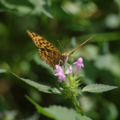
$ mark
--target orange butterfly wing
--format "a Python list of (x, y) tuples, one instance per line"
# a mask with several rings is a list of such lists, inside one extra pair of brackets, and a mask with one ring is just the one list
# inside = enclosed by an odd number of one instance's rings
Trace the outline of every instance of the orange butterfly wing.
[(60, 59), (62, 55), (60, 51), (56, 48), (49, 42), (39, 35), (31, 31), (27, 30), (28, 35), (30, 36), (35, 44), (39, 49), (39, 51), (38, 52), (42, 60), (46, 62), (48, 64), (54, 69), (55, 69), (55, 65), (58, 64)]

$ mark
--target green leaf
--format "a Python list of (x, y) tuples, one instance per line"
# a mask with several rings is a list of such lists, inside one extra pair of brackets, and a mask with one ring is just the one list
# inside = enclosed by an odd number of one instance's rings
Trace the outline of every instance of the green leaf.
[(92, 84), (85, 86), (82, 90), (82, 92), (86, 92), (99, 93), (111, 90), (117, 88), (117, 86), (112, 86), (99, 84)]
[[(100, 41), (108, 41), (119, 40), (120, 38), (119, 32), (109, 32), (105, 33), (97, 33), (96, 32), (95, 37), (94, 37), (88, 42), (96, 42), (96, 37), (97, 35), (97, 39), (98, 43)], [(87, 35), (83, 35), (79, 37), (76, 37), (76, 38), (79, 44), (79, 41), (80, 40), (86, 40), (92, 36), (93, 36), (93, 34), (89, 34)], [(82, 41), (80, 41), (80, 42), (84, 42)], [(106, 40), (106, 38), (107, 38), (107, 39)]]
[(39, 120), (40, 114), (39, 113), (35, 113), (31, 116), (30, 116), (24, 120)]
[(88, 117), (84, 116), (85, 119), (82, 118), (84, 117), (80, 114), (76, 113), (76, 111), (75, 110), (71, 108), (69, 109), (65, 107), (59, 106), (57, 106), (53, 105), (55, 106), (51, 106), (48, 108), (44, 108), (44, 110), (45, 110), (49, 113), (53, 115), (57, 120), (76, 120), (76, 117), (80, 116), (79, 117), (80, 119), (79, 120), (92, 120), (90, 118), (88, 119)]
[(103, 113), (105, 120), (117, 120), (119, 113), (118, 109), (117, 111), (117, 106), (114, 104), (106, 100), (105, 99), (102, 103), (102, 110), (106, 112), (108, 114), (104, 115)]
[(53, 16), (43, 8), (44, 4), (45, 4), (47, 3), (43, 0), (44, 1), (38, 0), (29, 0), (29, 2), (31, 2), (34, 6), (35, 7), (32, 12), (33, 15), (38, 15), (39, 17), (42, 12), (44, 14), (48, 17), (53, 18)]
[(53, 18), (53, 17), (49, 12), (44, 9), (44, 5), (46, 4), (46, 1), (42, 0), (19, 0), (21, 1), (13, 0), (1, 0), (1, 2), (0, 6), (3, 6), (1, 7), (0, 7), (0, 11), (3, 11), (15, 13), (18, 15), (24, 15), (29, 14), (39, 16), (40, 16), (42, 12), (44, 14), (48, 17)]
[[(78, 115), (74, 109), (69, 109), (65, 107), (59, 106), (51, 106), (48, 108), (44, 108), (47, 112), (53, 115), (56, 119), (57, 120), (75, 120), (75, 117), (78, 116)], [(82, 118), (81, 120), (83, 120)], [(80, 116), (81, 116), (81, 115), (80, 114)]]
[(0, 3), (0, 12), (7, 11), (7, 8), (3, 5)]
[(71, 91), (76, 93), (80, 95), (82, 95), (82, 92), (80, 88), (78, 89), (70, 89)]
[(0, 73), (3, 73), (7, 71), (3, 69), (0, 69)]
[(24, 15), (25, 14), (29, 14), (33, 8), (34, 6), (27, 0), (28, 1), (22, 0), (18, 1), (14, 0), (9, 0), (11, 1), (5, 0), (1, 0), (1, 3), (6, 9), (3, 10), (7, 12), (17, 13), (17, 15), (20, 14)]
[(52, 18), (53, 18), (53, 16), (43, 8), (42, 9), (43, 15), (44, 13), (47, 17)]
[(91, 118), (84, 116), (84, 119), (83, 118), (82, 116), (78, 116), (77, 115), (76, 120), (83, 120), (81, 119), (85, 120), (93, 120)]
[(49, 85), (46, 85), (35, 82), (28, 79), (21, 78), (12, 72), (11, 73), (21, 80), (34, 87), (40, 91), (47, 93), (61, 94), (60, 93), (60, 91), (56, 88)]
[(120, 8), (120, 0), (114, 0), (117, 4)]
[(86, 119), (83, 119), (83, 117), (81, 114), (75, 113), (77, 112), (73, 109), (69, 109), (65, 107), (59, 106), (57, 106), (53, 105), (55, 106), (51, 106), (48, 108), (43, 108), (36, 103), (30, 98), (27, 96), (26, 97), (34, 106), (35, 104), (35, 106), (38, 111), (39, 112), (44, 115), (48, 117), (52, 118), (56, 120), (91, 120), (91, 119), (85, 116), (84, 117)]
[(79, 74), (76, 79), (76, 81), (81, 79), (80, 78), (84, 76), (85, 75)]
[(38, 111), (39, 112), (44, 115), (51, 118), (55, 118), (54, 117), (51, 113), (50, 115), (46, 110), (43, 109), (45, 108), (43, 108), (36, 103), (30, 98), (27, 96), (25, 97), (35, 106)]

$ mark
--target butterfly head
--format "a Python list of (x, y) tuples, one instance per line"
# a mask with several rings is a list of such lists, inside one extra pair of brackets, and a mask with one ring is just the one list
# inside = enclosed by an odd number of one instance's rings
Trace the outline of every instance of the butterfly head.
[(61, 55), (67, 57), (68, 57), (68, 53), (66, 52), (65, 52)]
[(68, 55), (70, 55), (66, 52), (64, 53), (63, 53), (60, 60), (62, 61), (61, 64), (61, 66), (65, 64), (66, 63), (68, 59)]

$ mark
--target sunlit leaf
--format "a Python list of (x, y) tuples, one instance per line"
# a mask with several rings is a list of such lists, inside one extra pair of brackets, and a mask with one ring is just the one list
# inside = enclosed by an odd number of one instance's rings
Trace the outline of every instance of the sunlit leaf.
[[(75, 117), (78, 116), (78, 115), (74, 109), (69, 109), (65, 107), (59, 106), (57, 106), (53, 105), (55, 106), (51, 106), (48, 108), (44, 108), (44, 110), (45, 110), (49, 113), (53, 115), (57, 120), (75, 120)], [(82, 120), (84, 119), (79, 119)], [(80, 114), (80, 116), (81, 116), (81, 115)]]
[(120, 0), (114, 0), (117, 4), (120, 8)]
[(99, 93), (111, 90), (117, 88), (117, 86), (112, 86), (99, 84), (92, 84), (85, 86), (82, 90), (82, 92), (86, 92)]
[(3, 73), (7, 71), (3, 69), (0, 69), (0, 73)]
[(78, 116), (77, 115), (76, 120), (83, 120), (81, 119), (85, 120), (93, 120), (91, 118), (84, 116), (84, 119), (83, 118), (82, 116)]
[(49, 12), (45, 10), (43, 6), (47, 3), (43, 0), (22, 0), (18, 1), (14, 0), (7, 1), (9, 0), (1, 0), (2, 5), (1, 3), (2, 8), (1, 6), (0, 11), (4, 11), (8, 12), (17, 13), (17, 15), (23, 15), (28, 14), (40, 16), (41, 14), (42, 13), (51, 18), (53, 18), (53, 17)]
[(29, 11), (31, 11), (33, 7), (31, 3), (27, 0), (26, 1), (24, 0), (19, 1), (13, 0), (7, 1), (9, 0), (1, 0), (2, 5), (5, 6), (6, 10), (6, 12), (10, 12), (22, 14), (27, 14), (31, 12)]
[(36, 109), (42, 114), (48, 117), (53, 118), (57, 120), (78, 120), (79, 117), (79, 120), (91, 120), (91, 119), (85, 116), (84, 117), (86, 119), (83, 119), (83, 117), (81, 114), (76, 113), (76, 111), (75, 110), (71, 108), (69, 109), (65, 107), (59, 106), (57, 106), (53, 105), (55, 106), (51, 106), (48, 108), (43, 108), (36, 103), (30, 98), (27, 96), (26, 97), (34, 106), (35, 104)]
[(53, 16), (43, 8), (42, 10), (43, 14), (45, 14), (47, 17), (52, 18), (53, 18)]
[(43, 0), (44, 1), (38, 0), (29, 0), (34, 6), (34, 8), (32, 12), (30, 12), (34, 15), (38, 15), (39, 17), (41, 13), (42, 13), (51, 18), (53, 18), (53, 16), (48, 12), (44, 9), (43, 5), (47, 3)]

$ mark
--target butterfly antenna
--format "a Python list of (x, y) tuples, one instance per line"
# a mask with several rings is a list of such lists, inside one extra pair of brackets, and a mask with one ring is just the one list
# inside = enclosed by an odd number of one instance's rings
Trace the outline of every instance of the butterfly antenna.
[(69, 53), (69, 57), (71, 54), (74, 54), (72, 53), (80, 47), (87, 43), (90, 39), (91, 39), (96, 35), (94, 35), (87, 40), (74, 49)]
[(60, 43), (60, 41), (58, 39), (57, 41), (61, 47), (64, 51), (65, 53), (65, 50)]

